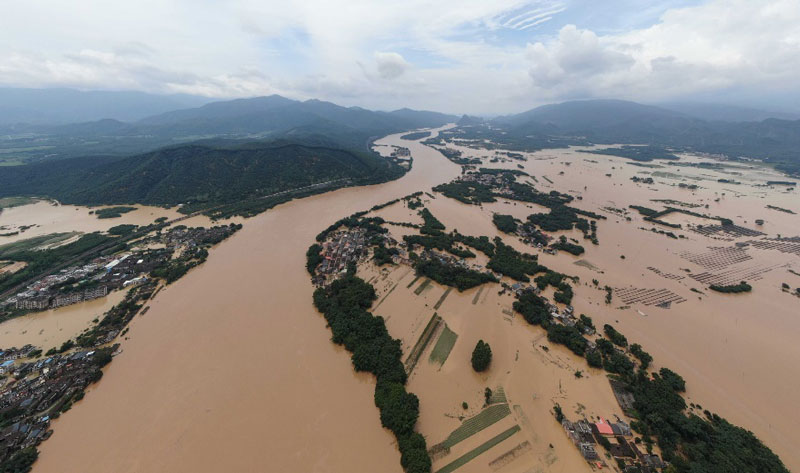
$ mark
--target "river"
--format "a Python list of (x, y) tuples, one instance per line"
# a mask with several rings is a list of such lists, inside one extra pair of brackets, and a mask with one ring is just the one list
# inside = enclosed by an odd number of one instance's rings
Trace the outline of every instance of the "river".
[(43, 444), (34, 472), (139, 472), (284, 471), (321, 472), (365, 471), (400, 472), (399, 456), (391, 433), (382, 428), (373, 401), (374, 378), (354, 373), (347, 352), (331, 343), (329, 329), (310, 301), (313, 288), (305, 269), (305, 252), (318, 232), (343, 216), (453, 179), (461, 170), (436, 151), (417, 142), (401, 140), (398, 133), (377, 142), (408, 147), (414, 158), (413, 169), (401, 179), (380, 185), (344, 189), (283, 204), (247, 221), (243, 229), (213, 250), (207, 262), (158, 295), (147, 314), (131, 322), (129, 339), (122, 342), (123, 354), (110, 363), (101, 382), (89, 390), (85, 398), (54, 423), (54, 436)]

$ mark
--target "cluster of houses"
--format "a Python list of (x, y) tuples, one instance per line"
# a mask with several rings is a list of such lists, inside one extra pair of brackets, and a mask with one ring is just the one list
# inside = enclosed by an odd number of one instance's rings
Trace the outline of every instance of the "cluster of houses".
[(154, 237), (157, 242), (164, 244), (165, 248), (157, 249), (150, 248), (117, 256), (102, 256), (94, 259), (86, 264), (73, 266), (62, 270), (55, 274), (46, 276), (27, 286), (26, 290), (7, 299), (2, 305), (9, 305), (21, 310), (46, 310), (65, 306), (106, 296), (110, 292), (117, 289), (146, 282), (146, 274), (165, 261), (171, 258), (176, 249), (193, 249), (206, 244), (213, 244), (223, 240), (232, 233), (230, 226), (217, 226), (209, 228), (177, 226), (164, 234)]
[(636, 442), (632, 441), (632, 432), (629, 424), (619, 419), (614, 423), (601, 418), (596, 422), (590, 422), (585, 419), (574, 422), (564, 418), (561, 423), (564, 430), (585, 459), (599, 469), (607, 466), (598, 451), (598, 445), (604, 446), (609, 456), (613, 457), (619, 465), (625, 464), (625, 470), (629, 468), (646, 473), (653, 473), (667, 466), (657, 455), (641, 451)]
[(238, 225), (231, 224), (230, 226), (225, 225), (209, 227), (188, 227), (183, 225), (179, 225), (172, 228), (159, 239), (165, 244), (168, 249), (187, 248), (193, 248), (208, 244), (215, 244), (220, 242), (230, 236), (232, 227), (242, 227)]
[(84, 265), (67, 268), (55, 274), (46, 276), (30, 285), (22, 292), (18, 293), (5, 301), (7, 305), (13, 305), (16, 309), (34, 311), (52, 309), (104, 297), (113, 290), (145, 282), (147, 277), (142, 277), (171, 256), (164, 250), (145, 250), (140, 252), (125, 254), (117, 257), (109, 256), (99, 257)]
[(14, 348), (2, 351), (4, 369), (3, 389), (0, 395), (0, 417), (3, 421), (0, 430), (0, 465), (18, 451), (25, 448), (37, 445), (48, 438), (52, 432), (49, 427), (51, 417), (56, 416), (67, 407), (72, 400), (79, 397), (88, 384), (99, 379), (100, 367), (96, 360), (97, 352), (93, 350), (79, 351), (66, 355), (57, 355), (35, 361), (19, 363), (19, 361), (35, 351), (34, 347), (28, 345), (20, 349)]
[(324, 258), (318, 266), (313, 281), (317, 285), (326, 285), (336, 279), (347, 270), (348, 265), (355, 263), (366, 254), (366, 231), (362, 228), (355, 228), (346, 230), (334, 232), (321, 244), (322, 248), (320, 255)]

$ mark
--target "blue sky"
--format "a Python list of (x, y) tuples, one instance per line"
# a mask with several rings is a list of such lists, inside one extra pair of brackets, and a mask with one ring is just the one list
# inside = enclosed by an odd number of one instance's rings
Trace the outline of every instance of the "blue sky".
[(225, 98), (277, 93), (299, 99), (315, 98), (387, 110), (404, 106), (460, 113), (489, 114), (516, 112), (544, 103), (581, 98), (620, 98), (648, 102), (691, 99), (718, 100), (768, 108), (799, 109), (797, 72), (800, 68), (800, 2), (793, 0), (475, 0), (403, 1), (366, 0), (289, 2), (270, 0), (141, 0), (134, 2), (87, 0), (75, 4), (58, 0), (33, 0), (6, 4), (0, 20), (0, 86), (143, 90), (158, 93), (185, 93)]

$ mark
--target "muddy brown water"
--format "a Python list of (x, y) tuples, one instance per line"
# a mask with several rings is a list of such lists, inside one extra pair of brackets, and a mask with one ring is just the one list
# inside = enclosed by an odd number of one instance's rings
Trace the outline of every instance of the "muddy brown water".
[[(330, 343), (330, 332), (311, 304), (312, 287), (304, 268), (304, 252), (319, 231), (341, 217), (452, 179), (461, 170), (431, 148), (393, 136), (380, 141), (412, 149), (414, 169), (399, 181), (361, 188), (345, 189), (284, 204), (246, 222), (244, 229), (214, 250), (207, 263), (157, 296), (148, 314), (133, 321), (123, 352), (107, 369), (104, 379), (54, 425), (55, 435), (43, 445), (34, 471), (138, 472), (143, 471), (401, 471), (392, 435), (380, 427), (371, 377), (354, 374), (347, 353)], [(733, 242), (676, 230), (688, 238), (677, 241), (638, 228), (653, 227), (631, 211), (632, 221), (609, 214), (599, 225), (600, 246), (592, 246), (573, 233), (588, 250), (583, 258), (597, 267), (575, 266), (578, 257), (541, 255), (542, 264), (582, 278), (575, 297), (576, 312), (594, 316), (596, 325), (611, 323), (655, 356), (654, 368), (669, 366), (687, 378), (688, 398), (756, 433), (793, 470), (800, 464), (794, 445), (799, 443), (794, 395), (800, 387), (794, 375), (800, 356), (796, 342), (798, 299), (779, 291), (780, 282), (791, 277), (784, 268), (766, 273), (749, 296), (698, 295), (689, 288), (707, 289), (686, 276), (685, 267), (697, 272), (703, 269), (679, 256), (682, 251), (699, 253), (711, 246), (731, 246)], [(461, 401), (478, 407), (484, 386), (504, 385), (510, 402), (521, 407), (519, 412), (457, 448), (450, 460), (516, 421), (523, 430), (463, 469), (484, 472), (488, 462), (527, 438), (532, 448), (503, 471), (525, 471), (531, 463), (544, 471), (577, 471), (586, 467), (550, 413), (553, 402), (560, 402), (570, 416), (620, 414), (602, 372), (586, 369), (587, 378), (576, 380), (572, 373), (586, 364), (558, 346), (542, 352), (543, 332), (506, 315), (512, 299), (497, 295), (497, 286), (487, 286), (474, 303), (478, 288), (463, 294), (451, 293), (438, 312), (460, 337), (441, 372), (422, 360), (408, 385), (421, 399), (420, 431), (434, 444), (456, 427)], [(539, 177), (538, 189), (555, 189), (584, 197), (573, 205), (590, 210), (636, 204), (659, 208), (649, 199), (672, 199), (702, 204), (701, 212), (731, 217), (749, 227), (756, 218), (765, 218), (764, 233), (796, 235), (800, 217), (764, 209), (766, 203), (795, 209), (796, 195), (749, 185), (776, 176), (760, 169), (737, 177), (744, 185), (718, 183), (721, 173), (704, 169), (639, 168), (622, 159), (588, 155), (566, 149), (530, 153), (524, 169)], [(444, 289), (433, 284), (418, 297), (406, 285), (415, 277), (400, 267), (391, 276), (369, 271), (381, 295), (400, 284), (375, 312), (386, 317), (391, 334), (402, 339), (409, 350)], [(491, 223), (491, 210), (522, 217), (539, 209), (511, 203), (467, 206), (438, 195), (426, 204), (445, 225), (467, 234), (501, 236)], [(666, 288), (689, 299), (666, 310), (640, 304), (604, 303), (604, 292), (585, 285), (594, 278), (615, 287)], [(496, 349), (497, 370), (480, 377), (471, 372), (466, 360), (478, 337), (488, 339)], [(751, 249), (755, 264), (788, 264), (800, 271), (796, 256)], [(380, 213), (395, 220), (416, 222), (413, 214), (392, 206)], [(646, 177), (657, 171), (671, 173), (649, 186), (630, 182), (632, 176)], [(678, 173), (703, 187), (694, 192), (676, 187)], [(685, 277), (679, 280), (667, 280), (646, 267)], [(532, 249), (506, 236), (506, 242), (528, 252)]]
[(374, 379), (354, 374), (347, 352), (333, 345), (324, 321), (311, 304), (312, 287), (304, 264), (305, 252), (318, 232), (343, 216), (449, 180), (461, 173), (459, 168), (428, 147), (393, 135), (380, 141), (410, 147), (415, 159), (413, 170), (399, 180), (385, 184), (341, 190), (284, 204), (248, 221), (242, 230), (214, 250), (205, 264), (159, 294), (148, 313), (131, 323), (130, 340), (122, 343), (123, 354), (108, 366), (102, 381), (54, 425), (55, 434), (43, 445), (34, 472), (127, 472), (296, 471), (300, 472), (401, 471), (392, 433), (382, 428), (373, 401)]

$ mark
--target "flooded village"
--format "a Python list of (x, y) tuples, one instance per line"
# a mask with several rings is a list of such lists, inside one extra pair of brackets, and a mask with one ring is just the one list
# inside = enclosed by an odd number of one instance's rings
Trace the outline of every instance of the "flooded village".
[[(204, 261), (210, 247), (222, 241), (242, 227), (232, 224), (207, 228), (191, 228), (181, 225), (146, 234), (141, 238), (127, 243), (115, 253), (89, 258), (85, 263), (68, 267), (42, 277), (27, 285), (24, 290), (10, 296), (0, 303), (0, 313), (3, 319), (24, 318), (29, 313), (79, 304), (106, 296), (112, 291), (125, 291), (122, 301), (94, 320), (92, 326), (72, 335), (59, 346), (46, 347), (27, 344), (21, 347), (0, 346), (0, 464), (6, 465), (31, 463), (37, 458), (36, 447), (53, 433), (50, 423), (82, 399), (88, 386), (100, 380), (103, 368), (119, 350), (118, 338), (127, 333), (127, 326), (134, 316), (146, 312), (145, 303), (166, 284), (176, 280), (192, 267)], [(17, 253), (10, 252), (5, 246), (7, 257), (14, 258)], [(55, 311), (51, 318), (58, 319)]]
[[(250, 220), (233, 244), (220, 245), (206, 264), (146, 303), (148, 316), (136, 318), (128, 334), (105, 332), (96, 339), (124, 349), (91, 397), (51, 424), (54, 435), (41, 445), (37, 471), (205, 471), (222, 468), (258, 470), (263, 463), (247, 455), (257, 437), (275, 469), (310, 470), (321, 457), (332, 470), (401, 471), (396, 439), (381, 426), (371, 377), (353, 373), (348, 353), (330, 342), (331, 334), (310, 300), (314, 287), (325, 288), (353, 272), (376, 289), (370, 312), (383, 318), (389, 334), (400, 341), (408, 391), (419, 398), (417, 430), (426, 440), (434, 472), (524, 471), (659, 471), (668, 466), (656, 435), (643, 433), (630, 409), (636, 403), (653, 404), (614, 387), (615, 370), (637, 370), (644, 364), (633, 344), (653, 355), (647, 370), (657, 373), (667, 365), (686, 378), (686, 412), (705, 419), (707, 409), (751, 430), (793, 466), (790, 396), (793, 381), (770, 378), (756, 368), (768, 358), (789, 364), (799, 359), (792, 344), (780, 337), (763, 353), (739, 352), (750, 337), (733, 334), (746, 326), (751, 337), (773, 334), (769, 323), (726, 318), (738, 305), (770, 307), (769, 321), (785, 332), (793, 323), (784, 310), (765, 299), (784, 294), (779, 283), (797, 286), (789, 270), (800, 272), (782, 239), (792, 234), (793, 214), (776, 211), (773, 218), (764, 215), (765, 204), (791, 209), (791, 190), (760, 187), (770, 198), (753, 203), (744, 191), (710, 178), (688, 180), (699, 188), (680, 187), (678, 179), (653, 175), (664, 170), (634, 166), (622, 158), (599, 157), (569, 149), (506, 155), (455, 140), (446, 145), (474, 168), (465, 170), (427, 145), (393, 136), (385, 139), (387, 154), (404, 147), (414, 159), (409, 175), (391, 183), (337, 191), (284, 204)], [(697, 231), (721, 221), (684, 214), (657, 217), (680, 228), (649, 221), (629, 204), (659, 210), (665, 206), (650, 199), (703, 202), (713, 208), (696, 213), (733, 219), (741, 228), (758, 229), (764, 236)], [(244, 390), (248, 371), (194, 347), (198, 341), (230, 340), (228, 357), (266, 361), (291, 352), (294, 363), (270, 369)], [(743, 375), (715, 356), (699, 356), (708, 348), (736, 357), (755, 357), (739, 366), (776, 390), (775, 410), (765, 408), (761, 422), (752, 415), (766, 399), (755, 388), (735, 395)], [(469, 365), (470, 353), (480, 339), (491, 345), (493, 357), (488, 371), (476, 374)], [(527, 218), (566, 204), (569, 229), (546, 229), (539, 218)], [(753, 284), (752, 294), (717, 294), (708, 289), (711, 282), (727, 283), (741, 277)], [(498, 248), (523, 268), (547, 267), (523, 280), (510, 277), (514, 269), (497, 261)], [(548, 197), (543, 201), (516, 200), (510, 175)], [(465, 203), (432, 188), (459, 180), (471, 186)], [(339, 225), (319, 234), (325, 226), (360, 211), (371, 225)], [(316, 239), (318, 259), (310, 279), (302, 257)], [(129, 253), (121, 264), (134, 264), (143, 258), (130, 248), (96, 269), (99, 276), (107, 264)], [(156, 289), (169, 276), (149, 274), (148, 281), (129, 290)], [(627, 346), (614, 345), (606, 324), (631, 339)], [(750, 243), (740, 249), (747, 257), (714, 248)], [(484, 165), (523, 173), (479, 173)], [(130, 449), (158, 452), (158, 460), (134, 455)], [(547, 320), (547, 330), (528, 321), (532, 313)], [(608, 189), (592, 188), (597, 175), (609, 180)], [(210, 408), (235, 397), (236, 409)], [(149, 378), (149, 386), (131, 386), (127, 379)], [(474, 201), (488, 187), (495, 201)], [(170, 244), (163, 239), (150, 242), (153, 252)], [(225, 462), (212, 452), (220, 447), (231, 453)], [(691, 176), (708, 171), (689, 166), (681, 171)], [(124, 408), (129, 398), (136, 399), (136, 414)], [(90, 353), (90, 348), (74, 347), (64, 353)], [(653, 182), (631, 181), (634, 175), (653, 177)], [(600, 366), (592, 366), (589, 353), (600, 355)], [(290, 386), (280, 380), (299, 375), (301, 379)], [(124, 273), (122, 284), (140, 275)], [(218, 380), (209, 388), (207, 372)], [(186, 368), (203, 365), (205, 374)], [(403, 199), (421, 190), (419, 198)]]

